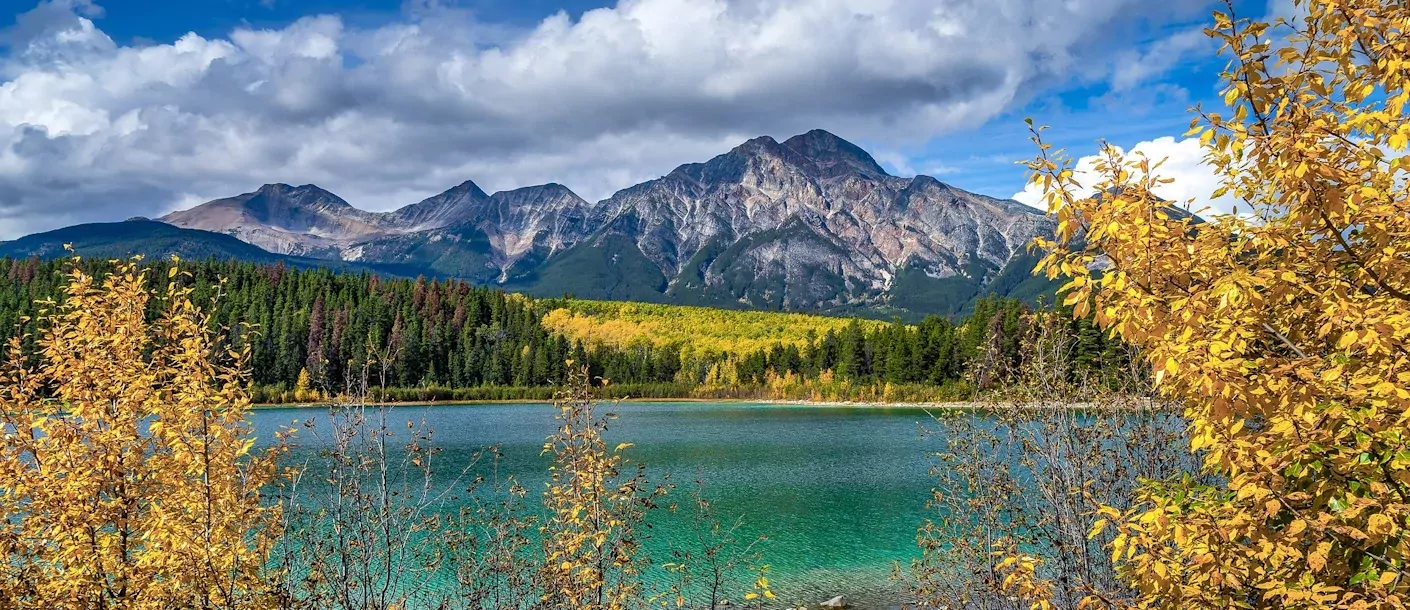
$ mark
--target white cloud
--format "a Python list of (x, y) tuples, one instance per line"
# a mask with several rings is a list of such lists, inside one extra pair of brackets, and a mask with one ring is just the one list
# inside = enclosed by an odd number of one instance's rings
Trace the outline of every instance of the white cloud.
[(891, 174), (904, 177), (913, 177), (918, 173), (913, 165), (910, 156), (898, 151), (882, 148), (869, 151), (873, 158), (885, 169)]
[(160, 214), (173, 206), (250, 190), (265, 182), (316, 183), (367, 209), (390, 209), (472, 178), (490, 190), (558, 180), (590, 199), (716, 153), (757, 134), (787, 136), (820, 127), (872, 144), (911, 146), (946, 132), (978, 125), (1082, 69), (1116, 56), (1112, 33), (1202, 4), (1194, 0), (1154, 4), (1135, 0), (806, 0), (628, 0), (572, 18), (561, 12), (524, 31), (475, 21), (470, 13), (430, 1), (410, 2), (403, 19), (374, 28), (352, 28), (335, 15), (312, 16), (275, 30), (236, 29), (223, 39), (188, 34), (169, 44), (118, 45), (93, 22), (102, 12), (88, 0), (52, 0), (21, 16), (0, 37), (8, 53), (0, 57), (0, 238), (68, 223)]
[(925, 166), (923, 172), (926, 175), (934, 177), (958, 174), (964, 171), (960, 168), (955, 166), (937, 163)]
[(1143, 49), (1133, 50), (1120, 54), (1115, 63), (1110, 81), (1112, 90), (1119, 92), (1128, 91), (1163, 75), (1177, 65), (1191, 53), (1214, 48), (1214, 41), (1200, 29), (1198, 28), (1178, 32), (1155, 42)]
[[(1127, 159), (1134, 160), (1136, 155), (1143, 154), (1153, 163), (1165, 160), (1153, 173), (1160, 177), (1174, 179), (1169, 183), (1160, 185), (1153, 191), (1156, 195), (1181, 207), (1190, 201), (1189, 210), (1208, 217), (1233, 212), (1236, 202), (1233, 197), (1226, 195), (1218, 199), (1211, 199), (1212, 195), (1220, 183), (1214, 169), (1204, 163), (1204, 151), (1197, 138), (1176, 139), (1172, 137), (1162, 137), (1149, 141), (1141, 142), (1131, 147)], [(1074, 179), (1084, 188), (1093, 189), (1103, 178), (1094, 171), (1099, 155), (1080, 157), (1075, 164)], [(1030, 184), (1024, 190), (1013, 195), (1014, 199), (1031, 206), (1046, 209), (1041, 189)]]

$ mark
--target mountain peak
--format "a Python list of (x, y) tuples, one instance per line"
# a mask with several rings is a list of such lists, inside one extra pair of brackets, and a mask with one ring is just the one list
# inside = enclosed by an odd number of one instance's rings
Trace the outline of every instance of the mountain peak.
[(488, 194), (472, 180), (468, 179), (445, 192), (450, 193), (464, 193), (476, 198), (482, 199), (488, 197)]
[(490, 199), (516, 207), (526, 206), (535, 210), (520, 210), (514, 213), (537, 214), (547, 210), (537, 210), (547, 204), (550, 208), (556, 205), (575, 207), (588, 205), (588, 203), (567, 187), (559, 183), (552, 182), (543, 184), (522, 187), (506, 191), (499, 191), (490, 196)]
[(163, 216), (160, 221), (180, 227), (225, 233), (270, 251), (282, 254), (308, 254), (317, 252), (332, 242), (334, 237), (347, 234), (364, 235), (379, 231), (375, 215), (359, 210), (333, 193), (311, 184), (297, 186), (281, 183), (271, 183), (245, 194), (211, 201)]
[(294, 191), (319, 191), (328, 192), (314, 184), (307, 184), (295, 186), (285, 183), (266, 183), (257, 189), (255, 193), (278, 193)]
[(552, 182), (542, 184), (526, 186), (508, 190), (495, 194), (497, 195), (501, 193), (507, 194), (516, 193), (541, 193), (557, 195), (570, 195), (577, 196), (568, 188), (560, 183)]
[(731, 153), (741, 153), (749, 155), (755, 155), (761, 153), (777, 153), (781, 145), (772, 137), (766, 135), (749, 139), (732, 150)]
[(684, 164), (674, 170), (671, 175), (686, 176), (697, 182), (731, 182), (739, 180), (747, 170), (750, 159), (773, 158), (815, 177), (834, 178), (849, 175), (859, 175), (874, 179), (889, 177), (888, 173), (862, 148), (822, 129), (816, 129), (794, 136), (781, 143), (767, 135), (752, 138), (705, 163)]
[(817, 164), (827, 175), (839, 175), (844, 173), (855, 172), (874, 177), (888, 176), (887, 172), (862, 148), (825, 130), (815, 129), (786, 140), (782, 145), (793, 150)]
[(295, 186), (284, 183), (270, 183), (263, 185), (255, 191), (244, 196), (251, 200), (262, 198), (274, 198), (284, 200), (288, 200), (295, 205), (316, 205), (353, 208), (353, 206), (335, 194), (314, 184), (306, 184)]
[(441, 193), (385, 214), (392, 224), (405, 230), (416, 231), (443, 227), (480, 214), (483, 206), (491, 197), (470, 179), (465, 181)]

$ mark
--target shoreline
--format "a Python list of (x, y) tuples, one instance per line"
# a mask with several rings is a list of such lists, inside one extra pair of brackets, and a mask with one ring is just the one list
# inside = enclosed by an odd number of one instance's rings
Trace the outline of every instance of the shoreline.
[[(984, 407), (985, 403), (973, 401), (907, 402), (844, 401), (820, 401), (783, 399), (724, 398), (647, 398), (599, 399), (605, 403), (617, 402), (628, 403), (719, 403), (752, 404), (772, 406), (814, 408), (903, 409), (917, 409), (972, 410)], [(395, 407), (459, 406), (525, 404), (553, 404), (552, 400), (515, 399), (511, 400), (471, 400), (419, 401), (380, 403), (374, 404)], [(311, 403), (257, 403), (252, 405), (252, 409), (300, 409), (323, 408), (329, 406), (328, 402)]]
[[(770, 407), (855, 409), (862, 410), (973, 411), (1008, 408), (1051, 410), (1071, 410), (1084, 411), (1093, 407), (1092, 403), (1084, 401), (1065, 402), (1060, 405), (1046, 402), (1022, 404), (976, 400), (961, 400), (926, 402), (840, 401), (820, 401), (789, 399), (717, 398), (692, 398), (650, 398), (598, 399), (602, 403), (622, 402), (630, 404), (705, 403), (743, 404)], [(514, 399), (510, 400), (438, 400), (382, 403), (368, 403), (369, 406), (407, 407), (501, 405), (527, 404), (532, 405), (553, 405), (553, 400)], [(259, 403), (251, 405), (252, 410), (325, 408), (333, 404), (328, 402), (283, 404)]]

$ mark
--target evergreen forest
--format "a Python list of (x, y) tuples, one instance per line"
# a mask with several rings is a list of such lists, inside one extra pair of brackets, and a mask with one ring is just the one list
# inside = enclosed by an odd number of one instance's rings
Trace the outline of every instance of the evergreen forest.
[[(716, 397), (845, 400), (941, 400), (967, 397), (976, 384), (993, 384), (1020, 365), (1025, 305), (1014, 299), (980, 298), (971, 314), (955, 320), (931, 315), (918, 324), (783, 313), (731, 311), (707, 308), (531, 298), (457, 280), (387, 278), (371, 274), (210, 259), (177, 263), (196, 301), (209, 309), (213, 324), (226, 329), (233, 348), (249, 344), (255, 399), (265, 403), (310, 402), (367, 388), (386, 400), (453, 400), (548, 399), (567, 371), (567, 361), (586, 362), (594, 379), (610, 380), (608, 395), (618, 397)], [(61, 296), (66, 260), (0, 259), (0, 326), (8, 335), (33, 335), (28, 322)], [(1120, 348), (1083, 318), (1068, 325), (1077, 340), (1073, 374), (1116, 365)], [(113, 269), (110, 261), (84, 260), (81, 267), (99, 276)], [(146, 262), (152, 277), (165, 277), (172, 261)], [(996, 373), (975, 380), (973, 372), (981, 363)], [(32, 358), (33, 337), (26, 336), (21, 348)]]

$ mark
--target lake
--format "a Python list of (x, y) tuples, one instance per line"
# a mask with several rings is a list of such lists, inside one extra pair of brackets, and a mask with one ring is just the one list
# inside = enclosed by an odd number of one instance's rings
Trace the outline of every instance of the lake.
[[(916, 530), (928, 514), (924, 506), (933, 485), (927, 472), (939, 440), (922, 436), (922, 427), (931, 420), (923, 410), (908, 408), (853, 408), (739, 403), (653, 403), (603, 405), (620, 416), (606, 434), (610, 447), (623, 441), (635, 444), (626, 454), (646, 464), (654, 479), (667, 472), (678, 486), (671, 499), (687, 507), (697, 475), (706, 481), (706, 494), (723, 522), (743, 517), (740, 539), (769, 538), (760, 547), (779, 601), (814, 605), (841, 593), (858, 608), (893, 608), (900, 599), (890, 577), (896, 561), (904, 564), (917, 555)], [(424, 419), (434, 431), (434, 443), (444, 451), (440, 464), (459, 463), (486, 446), (499, 445), (504, 456), (501, 469), (516, 474), (535, 494), (542, 489), (546, 459), (539, 454), (545, 437), (555, 429), (554, 408), (546, 404), (400, 406), (391, 410), (392, 429), (404, 429), (407, 419)], [(297, 419), (326, 420), (326, 410), (277, 408), (256, 410), (253, 417), (260, 441), (271, 439), (276, 428)], [(684, 528), (685, 515), (655, 516), (650, 552), (656, 561), (667, 561), (663, 547), (675, 529)], [(311, 451), (319, 442), (304, 434), (300, 451)]]

